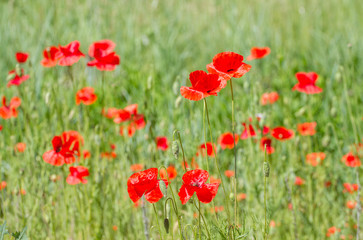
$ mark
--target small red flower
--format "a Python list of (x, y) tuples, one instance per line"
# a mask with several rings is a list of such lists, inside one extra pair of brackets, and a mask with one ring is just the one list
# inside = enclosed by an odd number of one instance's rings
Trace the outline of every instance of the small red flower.
[(26, 144), (22, 142), (20, 142), (16, 144), (14, 148), (15, 150), (16, 151), (21, 153), (25, 151), (26, 147)]
[(144, 165), (142, 164), (134, 164), (132, 165), (131, 165), (130, 169), (132, 170), (130, 171), (136, 172), (141, 171), (144, 167)]
[(6, 181), (2, 181), (0, 184), (0, 190), (3, 190), (7, 185)]
[(170, 165), (167, 169), (165, 173), (165, 169), (161, 169), (160, 171), (160, 175), (161, 179), (163, 179), (167, 180), (166, 173), (167, 172), (169, 180), (172, 180), (176, 178), (177, 174), (177, 172), (174, 166), (172, 165)]
[(1, 124), (0, 126), (0, 131), (4, 130), (3, 129), (3, 126)]
[(316, 86), (315, 84), (317, 80), (318, 76), (315, 72), (308, 72), (310, 73), (302, 72), (297, 72), (295, 76), (297, 79), (299, 83), (296, 84), (292, 89), (292, 90), (296, 90), (307, 94), (316, 94), (322, 92), (322, 89)]
[(226, 170), (224, 173), (226, 177), (230, 178), (234, 176), (235, 176), (235, 172), (232, 170)]
[(246, 123), (242, 123), (242, 124), (244, 127), (244, 129), (241, 135), (241, 139), (247, 139), (251, 137), (255, 137), (257, 135), (252, 125), (253, 124), (249, 124), (247, 125)]
[(7, 75), (12, 77), (7, 84), (7, 87), (9, 87), (13, 85), (15, 86), (19, 86), (22, 83), (28, 80), (29, 79), (29, 75), (24, 75), (24, 71), (25, 70), (21, 69), (21, 73), (20, 76), (17, 74), (15, 70), (10, 71)]
[(315, 153), (310, 153), (306, 155), (306, 162), (311, 165), (315, 167), (316, 166), (320, 164), (322, 164), (322, 163), (326, 156), (326, 154), (322, 152), (313, 152)]
[(346, 166), (351, 167), (359, 167), (361, 165), (360, 158), (359, 160), (358, 156), (353, 155), (350, 151), (349, 153), (343, 156), (342, 159), (346, 165)]
[(246, 199), (247, 198), (247, 194), (243, 193), (239, 193), (238, 195), (237, 193), (237, 201), (241, 201)]
[(88, 55), (94, 59), (87, 63), (88, 66), (93, 67), (95, 66), (98, 70), (103, 71), (113, 71), (116, 67), (116, 66), (120, 64), (120, 59), (118, 55), (113, 51), (115, 47), (115, 43), (110, 40), (101, 40), (90, 45)]
[(261, 105), (266, 105), (270, 104), (270, 105), (276, 102), (279, 98), (279, 94), (276, 92), (271, 92), (269, 93), (264, 93), (261, 97)]
[[(206, 67), (209, 73), (213, 73), (218, 74), (222, 77), (224, 81), (228, 81), (231, 78), (239, 78), (241, 77), (251, 69), (251, 66), (243, 62), (243, 56), (239, 54), (232, 52), (223, 52), (214, 56), (213, 60), (214, 61), (206, 66)], [(225, 87), (226, 83), (224, 83)]]
[(43, 51), (43, 57), (45, 57), (41, 60), (41, 64), (45, 67), (52, 67), (56, 65), (58, 61), (58, 59), (57, 54), (59, 57), (58, 51), (59, 53), (59, 48), (55, 47), (56, 46), (51, 46)]
[(359, 187), (359, 185), (357, 184), (344, 183), (343, 185), (345, 189), (344, 188), (343, 192), (347, 192), (351, 194), (357, 191), (358, 191)]
[[(146, 200), (151, 203), (156, 203), (164, 196), (160, 189), (159, 184), (160, 180), (158, 180), (158, 168), (151, 168), (140, 172), (135, 173), (129, 177), (127, 184), (127, 190), (130, 198), (135, 204), (144, 194)], [(161, 180), (165, 183), (166, 187), (168, 186), (168, 182), (165, 180)]]
[(66, 180), (68, 184), (73, 185), (75, 185), (81, 183), (85, 184), (87, 183), (87, 179), (83, 179), (88, 176), (89, 176), (89, 172), (87, 168), (83, 166), (79, 166), (73, 167), (72, 165), (69, 169), (70, 173), (67, 178)]
[[(203, 143), (199, 146), (198, 151), (199, 154), (199, 151), (204, 158), (206, 156), (206, 154), (211, 157), (214, 157), (215, 155), (216, 148), (215, 144), (213, 144), (210, 142), (205, 142), (207, 143)], [(207, 148), (207, 151), (204, 150)]]
[(357, 203), (358, 202), (354, 201), (349, 200), (348, 202), (347, 200), (346, 207), (350, 209), (354, 209), (356, 207)]
[(239, 138), (238, 134), (235, 134), (235, 138), (233, 140), (233, 136), (232, 133), (228, 132), (227, 132), (223, 134), (219, 137), (219, 143), (222, 149), (227, 149), (225, 148), (232, 149), (234, 148), (234, 142), (235, 140), (235, 145), (237, 145)]
[(91, 153), (87, 150), (83, 150), (83, 158), (86, 159), (90, 158), (91, 157)]
[(106, 117), (107, 118), (112, 119), (116, 117), (119, 112), (119, 109), (115, 108), (110, 108), (106, 110), (104, 108), (102, 111), (102, 115)]
[(300, 135), (305, 136), (313, 136), (316, 132), (315, 128), (317, 124), (316, 122), (307, 122), (305, 123), (297, 124), (297, 129), (300, 134)]
[(89, 105), (93, 104), (97, 100), (97, 96), (94, 92), (94, 89), (91, 87), (85, 87), (78, 91), (76, 95), (76, 103), (78, 106), (81, 102), (82, 103), (85, 105)]
[(271, 135), (276, 139), (281, 141), (290, 139), (294, 137), (294, 133), (293, 130), (286, 129), (285, 127), (277, 127), (273, 129), (272, 130)]
[(75, 155), (79, 156), (79, 145), (83, 143), (83, 138), (75, 131), (64, 132), (61, 136), (55, 136), (52, 141), (53, 149), (48, 151), (43, 154), (43, 160), (46, 162), (55, 166), (61, 166), (64, 164), (69, 164), (74, 163), (76, 159)]
[(18, 63), (25, 63), (27, 61), (29, 54), (24, 52), (17, 52), (16, 55), (16, 59)]
[(266, 152), (267, 154), (271, 154), (274, 153), (275, 150), (274, 147), (270, 146), (272, 145), (272, 140), (270, 138), (266, 137), (262, 137), (260, 141), (260, 149), (263, 151), (265, 151), (265, 146), (266, 148)]
[(80, 58), (86, 56), (79, 50), (80, 44), (78, 41), (74, 41), (65, 46), (59, 46), (59, 50), (56, 54), (56, 59), (58, 59), (58, 64), (61, 66), (70, 66), (79, 61)]
[(18, 116), (17, 108), (21, 105), (21, 101), (20, 98), (16, 97), (13, 97), (11, 100), (9, 105), (6, 105), (6, 99), (5, 95), (2, 99), (2, 107), (0, 107), (0, 117), (4, 119), (15, 118)]
[(329, 237), (334, 234), (341, 231), (340, 229), (335, 227), (335, 226), (331, 227), (330, 227), (327, 232), (326, 235), (328, 237)]
[(160, 137), (156, 137), (155, 141), (157, 146), (157, 149), (164, 151), (166, 151), (168, 148), (169, 147), (168, 140), (167, 138), (163, 136), (158, 136)]
[(191, 73), (190, 72), (189, 78), (192, 85), (192, 87), (188, 87), (182, 86), (180, 89), (181, 94), (184, 98), (195, 101), (198, 101), (202, 99), (211, 95), (217, 96), (217, 94), (221, 89), (225, 87), (225, 81), (221, 81), (221, 80), (218, 74), (210, 74), (205, 72), (201, 70), (199, 70)]
[(270, 54), (270, 48), (268, 47), (252, 47), (250, 53), (250, 54), (247, 58), (248, 61), (252, 61), (251, 60), (264, 58), (266, 56)]
[(295, 182), (294, 184), (298, 186), (300, 186), (304, 184), (305, 182), (305, 180), (297, 176), (296, 175)]
[(192, 197), (195, 192), (196, 192), (198, 199), (203, 203), (207, 203), (211, 202), (216, 195), (218, 191), (219, 183), (215, 183), (205, 184), (209, 176), (208, 172), (200, 169), (195, 169), (197, 170), (192, 170), (188, 171), (182, 176), (183, 184), (180, 189), (178, 194), (183, 205)]

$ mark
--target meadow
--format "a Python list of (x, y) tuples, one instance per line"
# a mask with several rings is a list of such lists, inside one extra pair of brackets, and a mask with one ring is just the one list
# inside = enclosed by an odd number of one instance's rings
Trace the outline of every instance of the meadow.
[[(3, 100), (0, 109), (0, 239), (263, 239), (363, 239), (361, 197), (363, 146), (363, 5), (360, 0), (271, 0), (228, 0), (113, 1), (103, 0), (56, 1), (42, 0), (0, 1), (0, 96)], [(225, 80), (226, 87), (218, 90), (218, 96), (208, 96), (212, 91), (205, 91), (203, 100), (193, 101), (181, 95), (181, 87), (191, 85), (189, 74), (197, 70), (207, 71), (206, 67), (218, 53), (232, 52), (242, 55), (251, 68), (242, 77)], [(131, 175), (152, 168), (163, 169), (173, 165), (167, 186), (161, 181), (154, 181), (163, 196), (154, 203), (146, 200), (146, 195), (133, 203), (128, 182)], [(209, 171), (208, 184), (219, 184), (218, 191), (208, 203), (196, 194), (183, 205), (178, 195), (185, 172), (197, 168)], [(85, 56), (68, 66), (60, 66), (60, 60), (51, 67), (42, 65), (43, 51), (52, 46), (65, 46), (74, 41), (80, 42), (79, 49)], [(89, 55), (89, 46), (106, 38), (115, 44), (113, 50), (120, 60), (110, 72), (86, 64), (98, 57)], [(310, 94), (292, 88), (299, 82), (295, 75), (300, 72), (315, 72), (318, 76), (316, 84), (322, 91)], [(63, 153), (59, 146), (74, 138), (69, 148), (77, 148), (62, 165), (43, 155), (49, 151), (53, 154)], [(89, 105), (76, 103), (77, 91), (92, 86), (97, 99)], [(259, 59), (247, 60), (251, 47), (269, 47), (271, 53)], [(220, 135), (234, 131), (239, 136), (227, 146), (220, 142)], [(263, 105), (262, 94), (276, 92), (279, 98)], [(19, 85), (8, 85), (16, 74), (30, 77)], [(317, 123), (309, 134), (298, 127), (303, 123)], [(15, 57), (17, 52), (29, 53), (25, 63)], [(206, 142), (216, 146), (216, 152), (203, 151)], [(272, 154), (264, 153), (271, 149), (261, 143), (261, 139), (271, 140)], [(9, 102), (15, 97), (16, 108), (9, 107)], [(306, 156), (312, 153), (325, 153), (319, 157)], [(70, 167), (82, 171), (72, 175)], [(281, 134), (279, 127), (289, 129)], [(233, 80), (233, 108), (231, 89)]]

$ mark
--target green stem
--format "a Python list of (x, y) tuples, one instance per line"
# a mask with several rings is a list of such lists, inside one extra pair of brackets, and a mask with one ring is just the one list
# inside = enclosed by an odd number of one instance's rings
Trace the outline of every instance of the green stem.
[[(201, 212), (200, 207), (200, 202), (198, 199), (199, 205), (199, 209), (195, 203), (195, 201), (193, 201), (195, 206), (197, 209), (199, 214), (199, 218), (203, 218), (202, 219), (204, 223), (205, 227), (208, 237), (208, 239), (211, 239), (207, 224), (203, 215)], [(200, 225), (201, 223), (199, 222), (199, 231), (201, 231), (201, 225)], [(199, 235), (201, 239), (201, 234), (199, 234)], [(200, 219), (199, 220), (200, 222)]]
[(152, 203), (155, 215), (158, 228), (160, 236), (160, 239), (163, 240), (162, 235), (161, 229), (160, 226), (158, 219), (158, 216), (157, 211), (154, 203), (153, 205)]

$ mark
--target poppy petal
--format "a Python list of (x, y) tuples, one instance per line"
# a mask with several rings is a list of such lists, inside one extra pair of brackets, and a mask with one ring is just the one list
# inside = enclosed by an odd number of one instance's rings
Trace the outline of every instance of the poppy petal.
[(213, 200), (216, 195), (218, 191), (219, 183), (212, 183), (210, 184), (205, 184), (199, 189), (196, 192), (198, 199), (203, 203), (209, 203)]

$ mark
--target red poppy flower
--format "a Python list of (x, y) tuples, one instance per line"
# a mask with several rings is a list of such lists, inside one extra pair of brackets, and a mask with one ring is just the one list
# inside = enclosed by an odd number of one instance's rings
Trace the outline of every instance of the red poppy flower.
[[(135, 134), (136, 130), (139, 130), (145, 127), (146, 123), (144, 117), (144, 115), (140, 114), (139, 114), (132, 116), (132, 117), (128, 126), (127, 129), (128, 136), (131, 137)], [(120, 126), (120, 135), (123, 136), (124, 134), (124, 127), (122, 126)]]
[(221, 81), (221, 80), (218, 74), (210, 74), (205, 72), (201, 70), (196, 70), (198, 71), (191, 72), (189, 76), (190, 81), (192, 85), (192, 87), (188, 87), (182, 86), (180, 89), (181, 94), (184, 98), (195, 101), (198, 101), (202, 99), (211, 95), (217, 96), (217, 94), (221, 89), (225, 87), (226, 83), (225, 81)]
[(29, 75), (24, 75), (24, 71), (25, 70), (21, 69), (21, 75), (19, 76), (16, 72), (15, 70), (10, 71), (7, 75), (12, 77), (7, 84), (7, 87), (9, 87), (13, 85), (18, 86), (22, 83), (29, 79)]
[(155, 141), (157, 146), (157, 149), (164, 151), (166, 151), (168, 148), (169, 147), (168, 140), (167, 138), (163, 136), (158, 136), (160, 137), (156, 137)]
[(359, 187), (359, 185), (357, 184), (344, 183), (343, 185), (345, 189), (344, 188), (343, 192), (347, 192), (351, 194), (357, 191), (358, 191)]
[(141, 171), (144, 167), (144, 165), (142, 164), (134, 164), (132, 165), (131, 165), (130, 169), (132, 170), (130, 171), (136, 172)]
[(2, 99), (2, 107), (0, 107), (0, 117), (4, 119), (8, 119), (14, 117), (15, 119), (18, 115), (17, 108), (21, 105), (21, 101), (20, 98), (16, 97), (13, 97), (11, 100), (9, 105), (6, 105), (6, 99), (5, 95)]
[(349, 200), (348, 202), (347, 200), (346, 207), (350, 209), (354, 209), (356, 207), (357, 203), (358, 202), (354, 201)]
[[(198, 151), (198, 153), (199, 151), (204, 158), (206, 155), (206, 154), (211, 157), (214, 157), (216, 149), (216, 148), (215, 144), (213, 144), (210, 142), (205, 142), (207, 143), (203, 143), (199, 146)], [(207, 151), (205, 151), (205, 150), (207, 146)], [(214, 150), (213, 148), (214, 146)]]
[(90, 45), (89, 52), (89, 56), (93, 58), (95, 58), (86, 64), (91, 67), (93, 67), (94, 66), (101, 71), (111, 71), (115, 69), (118, 64), (119, 66), (120, 60), (120, 59), (118, 55), (113, 51), (115, 47), (115, 43), (114, 43), (110, 40), (101, 40)]
[(110, 152), (102, 152), (100, 155), (101, 158), (109, 159), (113, 159), (117, 157), (117, 156), (116, 152), (112, 151)]
[(90, 158), (91, 157), (91, 153), (87, 150), (83, 150), (83, 158), (86, 159)]
[(234, 148), (234, 140), (236, 145), (237, 145), (239, 138), (238, 134), (235, 134), (235, 138), (233, 140), (233, 136), (232, 133), (228, 132), (223, 134), (219, 137), (219, 143), (222, 149), (227, 149), (225, 148), (232, 149)]
[(331, 227), (330, 227), (327, 232), (326, 235), (328, 237), (329, 237), (334, 234), (341, 231), (340, 229), (335, 227), (335, 226)]
[(300, 186), (304, 184), (305, 182), (305, 180), (297, 176), (296, 175), (295, 182), (294, 184), (298, 186)]
[(261, 105), (266, 105), (270, 104), (270, 105), (276, 102), (279, 98), (279, 94), (276, 92), (272, 92), (270, 93), (264, 93), (261, 98)]
[[(241, 77), (251, 69), (251, 66), (243, 62), (243, 56), (239, 54), (232, 52), (223, 52), (214, 56), (213, 60), (214, 61), (206, 66), (206, 67), (209, 73), (219, 74), (225, 81), (229, 80), (232, 77), (236, 78), (240, 78)], [(225, 87), (226, 83), (224, 83)]]
[(82, 103), (85, 105), (90, 105), (94, 103), (97, 99), (97, 95), (94, 93), (94, 89), (91, 87), (85, 87), (78, 91), (76, 95), (76, 103), (78, 106), (81, 102)]
[(252, 125), (253, 124), (248, 124), (248, 127), (246, 123), (242, 123), (242, 124), (244, 127), (244, 129), (241, 135), (241, 139), (247, 139), (251, 137), (255, 137), (257, 135)]
[(243, 200), (247, 198), (247, 194), (243, 193), (239, 193), (238, 195), (237, 193), (237, 201), (239, 201)]
[(59, 59), (57, 63), (61, 66), (70, 66), (79, 61), (80, 58), (86, 56), (79, 50), (80, 44), (78, 41), (74, 41), (65, 46), (59, 46), (59, 50), (56, 54), (56, 59)]
[(73, 167), (72, 165), (69, 169), (70, 173), (67, 178), (66, 180), (68, 184), (73, 185), (75, 185), (81, 183), (86, 184), (88, 180), (83, 178), (89, 176), (89, 172), (87, 168), (83, 166), (79, 166)]
[(16, 144), (14, 148), (15, 150), (16, 151), (21, 153), (25, 151), (26, 147), (26, 144), (22, 142), (20, 142)]
[(41, 64), (45, 67), (52, 67), (56, 65), (58, 61), (59, 53), (58, 55), (59, 50), (60, 49), (54, 46), (51, 46), (43, 51), (43, 57), (45, 57), (41, 60)]
[(79, 145), (83, 143), (83, 139), (78, 132), (74, 131), (63, 132), (61, 136), (55, 136), (52, 141), (53, 149), (48, 151), (43, 154), (43, 160), (46, 162), (55, 166), (60, 166), (64, 164), (70, 164), (75, 162), (75, 155), (80, 155), (79, 150)]
[(169, 180), (172, 180), (176, 178), (177, 174), (177, 172), (174, 166), (172, 165), (170, 165), (167, 169), (165, 173), (165, 169), (161, 169), (160, 171), (160, 175), (161, 179), (167, 179), (166, 174), (167, 172)]
[(262, 130), (263, 135), (267, 135), (269, 133), (270, 129), (269, 127), (265, 126), (263, 126), (263, 132)]
[[(158, 168), (151, 168), (140, 172), (135, 173), (129, 177), (127, 184), (128, 189), (127, 190), (130, 198), (135, 204), (144, 194), (146, 200), (151, 203), (156, 203), (164, 196), (160, 189), (159, 184), (160, 180), (158, 180)], [(165, 180), (161, 180), (165, 183), (166, 187), (168, 186), (168, 182)]]
[(316, 132), (315, 128), (317, 124), (316, 122), (307, 122), (305, 123), (297, 124), (297, 129), (300, 134), (300, 135), (305, 136), (313, 136)]
[(230, 178), (234, 176), (235, 176), (235, 172), (232, 170), (226, 170), (224, 173), (226, 177)]
[(106, 110), (104, 108), (102, 111), (102, 115), (106, 117), (107, 118), (111, 119), (116, 117), (119, 111), (119, 109), (115, 108), (110, 108)]
[(117, 110), (114, 114), (114, 122), (117, 123), (121, 123), (129, 120), (133, 117), (131, 116), (137, 116), (137, 111), (138, 105), (136, 104), (132, 104), (122, 109)]
[(24, 52), (17, 52), (16, 55), (16, 59), (18, 63), (25, 63), (27, 61), (29, 54)]
[(306, 155), (306, 162), (311, 165), (315, 167), (316, 165), (317, 167), (317, 165), (322, 163), (326, 156), (326, 154), (322, 152), (313, 152), (315, 153), (310, 153)]
[(290, 139), (294, 137), (294, 133), (293, 130), (286, 129), (285, 127), (277, 127), (273, 129), (272, 130), (271, 135), (276, 139), (281, 141)]
[(3, 190), (7, 185), (6, 181), (2, 181), (0, 184), (0, 190)]
[(262, 137), (260, 141), (260, 149), (263, 151), (265, 151), (265, 146), (266, 148), (266, 152), (267, 154), (271, 154), (275, 151), (274, 147), (270, 146), (272, 145), (272, 140), (270, 138), (266, 137)]
[(4, 126), (0, 125), (0, 131), (2, 131), (3, 127)]
[(346, 165), (346, 166), (351, 167), (359, 167), (361, 165), (360, 158), (359, 160), (358, 156), (353, 155), (350, 151), (349, 153), (343, 156), (342, 159)]
[(192, 170), (188, 171), (182, 176), (183, 184), (180, 189), (178, 194), (183, 205), (192, 197), (195, 191), (199, 200), (199, 201), (203, 203), (207, 203), (211, 202), (216, 195), (218, 191), (219, 183), (215, 183), (205, 184), (209, 176), (208, 172), (200, 169), (195, 169), (197, 170)]
[(264, 58), (266, 56), (270, 54), (270, 48), (268, 47), (260, 47), (262, 48), (256, 47), (252, 47), (250, 53), (250, 54), (247, 58), (248, 61), (252, 61), (251, 60)]
[(296, 90), (307, 94), (316, 94), (322, 92), (322, 89), (316, 86), (315, 84), (317, 80), (318, 76), (315, 72), (308, 72), (310, 73), (302, 72), (297, 72), (295, 76), (297, 79), (299, 83), (296, 84), (292, 89), (292, 90)]

